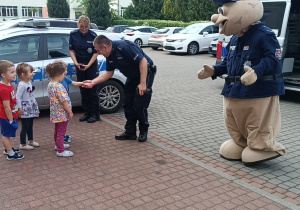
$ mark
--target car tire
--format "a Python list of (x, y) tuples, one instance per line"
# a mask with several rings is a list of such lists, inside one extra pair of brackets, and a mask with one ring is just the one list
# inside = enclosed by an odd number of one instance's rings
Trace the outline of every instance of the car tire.
[(154, 50), (158, 50), (158, 47), (150, 47)]
[(199, 51), (199, 47), (198, 43), (194, 42), (191, 42), (188, 46), (187, 50), (187, 54), (192, 55), (196, 55)]
[(137, 39), (133, 42), (136, 44), (140, 47), (144, 44), (143, 43), (141, 39)]
[(98, 85), (97, 92), (99, 100), (100, 113), (102, 114), (106, 114), (116, 112), (122, 105), (123, 104), (124, 90), (122, 85), (116, 81), (112, 80), (109, 80), (105, 82)]

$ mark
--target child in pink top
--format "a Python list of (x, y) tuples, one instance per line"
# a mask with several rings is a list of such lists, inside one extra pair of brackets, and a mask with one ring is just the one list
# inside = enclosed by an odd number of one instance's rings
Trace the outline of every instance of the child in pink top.
[(74, 155), (74, 153), (70, 151), (64, 150), (71, 146), (68, 144), (64, 144), (64, 137), (66, 133), (68, 122), (70, 120), (74, 117), (71, 108), (71, 102), (66, 89), (61, 83), (66, 76), (67, 72), (67, 64), (60, 60), (54, 62), (47, 65), (46, 70), (46, 74), (51, 80), (47, 87), (49, 100), (50, 100), (50, 121), (55, 124), (54, 139), (56, 144), (55, 148), (57, 151), (56, 155), (59, 157), (70, 157)]

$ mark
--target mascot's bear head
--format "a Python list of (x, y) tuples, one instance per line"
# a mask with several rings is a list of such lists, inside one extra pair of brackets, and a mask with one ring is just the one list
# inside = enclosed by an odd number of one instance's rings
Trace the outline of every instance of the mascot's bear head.
[(214, 24), (220, 26), (220, 33), (227, 36), (234, 35), (241, 36), (248, 30), (250, 26), (255, 24), (259, 22), (263, 15), (263, 7), (262, 3), (258, 0), (213, 0), (213, 2), (221, 6), (218, 10), (218, 14), (212, 15), (211, 19)]

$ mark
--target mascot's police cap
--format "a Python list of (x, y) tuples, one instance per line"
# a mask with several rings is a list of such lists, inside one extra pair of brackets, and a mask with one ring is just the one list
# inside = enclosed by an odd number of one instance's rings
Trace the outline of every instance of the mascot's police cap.
[(219, 5), (220, 6), (221, 6), (227, 3), (239, 1), (240, 0), (213, 0), (214, 3)]

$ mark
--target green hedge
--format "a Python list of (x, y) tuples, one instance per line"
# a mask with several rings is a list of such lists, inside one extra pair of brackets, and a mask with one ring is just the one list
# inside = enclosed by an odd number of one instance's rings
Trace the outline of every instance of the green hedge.
[(113, 25), (121, 25), (140, 26), (150, 26), (158, 28), (169, 27), (185, 27), (192, 24), (202, 22), (208, 22), (206, 21), (192, 21), (188, 23), (180, 21), (159, 20), (139, 20), (123, 19), (119, 19), (117, 20), (113, 20)]

